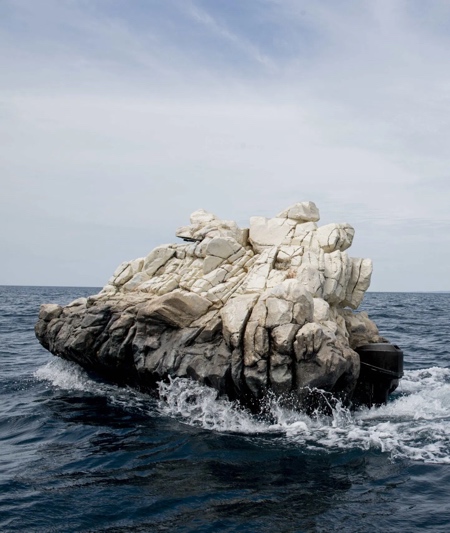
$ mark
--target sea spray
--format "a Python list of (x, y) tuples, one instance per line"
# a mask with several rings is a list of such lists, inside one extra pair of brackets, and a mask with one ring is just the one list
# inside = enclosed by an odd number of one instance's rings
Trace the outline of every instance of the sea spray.
[(407, 371), (400, 391), (393, 396), (388, 404), (380, 407), (366, 408), (353, 412), (339, 403), (334, 406), (330, 416), (318, 413), (313, 417), (284, 406), (273, 397), (266, 403), (266, 415), (259, 418), (234, 402), (218, 396), (217, 391), (187, 379), (176, 378), (159, 384), (159, 397), (157, 401), (145, 394), (96, 381), (76, 365), (62, 360), (54, 360), (35, 371), (35, 378), (50, 382), (52, 386), (67, 390), (75, 390), (106, 397), (111, 404), (145, 415), (171, 417), (182, 423), (216, 432), (250, 435), (261, 438), (261, 445), (266, 444), (266, 436), (284, 440), (285, 444), (312, 450), (328, 452), (355, 449), (380, 451), (388, 454), (393, 459), (407, 459), (428, 463), (450, 463), (450, 369), (437, 367)]

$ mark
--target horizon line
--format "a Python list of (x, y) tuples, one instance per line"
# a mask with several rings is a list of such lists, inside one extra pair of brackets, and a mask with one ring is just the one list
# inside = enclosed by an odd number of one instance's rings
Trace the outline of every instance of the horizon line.
[[(85, 285), (30, 285), (26, 284), (22, 285), (14, 284), (0, 284), (0, 287), (7, 287), (28, 288), (26, 287), (39, 288), (43, 287), (50, 288), (70, 288), (79, 289), (83, 288), (88, 289), (101, 289), (105, 286)], [(366, 293), (409, 293), (413, 294), (418, 293), (430, 293), (428, 294), (437, 293), (450, 293), (450, 290), (367, 290)]]

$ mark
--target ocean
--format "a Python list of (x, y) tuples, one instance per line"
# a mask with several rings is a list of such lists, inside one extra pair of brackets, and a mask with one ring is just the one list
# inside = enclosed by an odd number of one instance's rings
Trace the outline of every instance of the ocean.
[(258, 417), (217, 396), (214, 391), (181, 379), (161, 386), (159, 398), (97, 380), (75, 365), (52, 356), (37, 343), (33, 329), (41, 303), (64, 303), (99, 291), (95, 288), (41, 287), (4, 287), (0, 288), (0, 530), (4, 532), (344, 532), (450, 531), (450, 294), (404, 293), (368, 293), (361, 308), (376, 322), (382, 335), (401, 347), (405, 355), (405, 375), (387, 406), (351, 412), (338, 405), (331, 416), (311, 417), (282, 408), (273, 400), (267, 418)]

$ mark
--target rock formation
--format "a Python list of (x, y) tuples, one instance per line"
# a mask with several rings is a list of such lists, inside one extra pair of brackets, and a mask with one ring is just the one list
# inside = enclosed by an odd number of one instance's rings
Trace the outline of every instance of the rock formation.
[(372, 264), (370, 260), (349, 257), (346, 251), (352, 244), (354, 229), (348, 224), (330, 224), (318, 227), (319, 211), (313, 202), (302, 202), (289, 207), (273, 218), (252, 217), (249, 229), (240, 229), (234, 221), (221, 220), (211, 213), (199, 209), (191, 215), (190, 225), (178, 229), (176, 235), (186, 242), (158, 246), (145, 257), (121, 264), (99, 294), (79, 299), (64, 307), (54, 304), (42, 305), (35, 331), (42, 345), (56, 355), (75, 362), (108, 378), (150, 391), (158, 381), (177, 376), (192, 378), (216, 389), (231, 398), (255, 407), (269, 390), (281, 397), (298, 399), (301, 405), (310, 390), (316, 387), (350, 400), (359, 375), (359, 356), (353, 349), (363, 344), (384, 341), (366, 313), (355, 313), (370, 283)]

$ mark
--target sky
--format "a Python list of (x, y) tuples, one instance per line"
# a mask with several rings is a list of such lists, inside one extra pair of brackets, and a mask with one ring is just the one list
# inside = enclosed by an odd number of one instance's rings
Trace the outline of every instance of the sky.
[(372, 291), (433, 291), (450, 289), (450, 2), (443, 0), (131, 0), (0, 0), (0, 284), (103, 286), (120, 262), (144, 256), (159, 244), (177, 242), (176, 228), (189, 223), (189, 214), (200, 207), (248, 228), (251, 215), (273, 216), (293, 203), (311, 200), (320, 208), (321, 223), (348, 222), (357, 230), (349, 255), (373, 259)]

